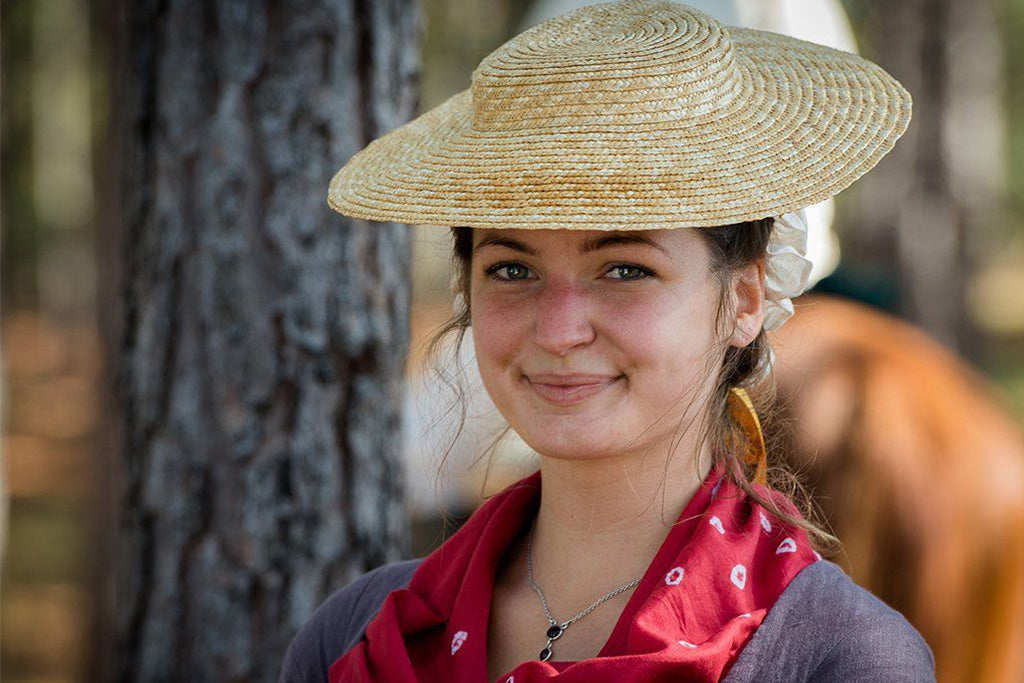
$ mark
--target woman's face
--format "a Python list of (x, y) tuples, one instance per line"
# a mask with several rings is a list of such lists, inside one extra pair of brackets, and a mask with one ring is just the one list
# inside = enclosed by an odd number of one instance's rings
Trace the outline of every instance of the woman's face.
[(513, 429), (537, 452), (548, 457), (593, 459), (647, 450), (671, 437), (681, 418), (701, 409), (695, 405), (685, 412), (690, 395), (710, 392), (721, 361), (708, 365), (716, 348), (714, 318), (719, 286), (709, 269), (709, 252), (702, 238), (692, 228), (641, 231), (474, 229), (471, 286), (471, 313), (475, 353), (485, 389)]

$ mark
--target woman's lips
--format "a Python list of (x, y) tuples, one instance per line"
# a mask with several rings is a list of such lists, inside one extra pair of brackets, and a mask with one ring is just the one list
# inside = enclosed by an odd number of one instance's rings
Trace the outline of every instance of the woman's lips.
[(528, 377), (524, 376), (529, 386), (540, 396), (549, 402), (561, 406), (569, 406), (583, 401), (599, 393), (619, 379), (619, 377), (613, 377), (595, 382), (567, 384), (554, 384), (535, 382)]

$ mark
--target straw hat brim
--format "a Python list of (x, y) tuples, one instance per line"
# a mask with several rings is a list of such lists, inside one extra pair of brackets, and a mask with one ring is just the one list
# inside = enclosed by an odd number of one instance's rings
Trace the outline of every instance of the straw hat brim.
[(702, 121), (657, 121), (647, 125), (596, 125), (582, 117), (569, 125), (501, 130), (474, 130), (471, 89), (464, 90), (421, 116), (373, 142), (351, 158), (329, 183), (328, 203), (343, 215), (379, 221), (449, 226), (639, 230), (722, 225), (787, 213), (835, 196), (874, 166), (894, 145), (910, 123), (911, 95), (881, 67), (856, 55), (771, 32), (730, 27), (737, 67), (745, 74), (738, 97), (742, 104), (717, 117), (713, 111)]

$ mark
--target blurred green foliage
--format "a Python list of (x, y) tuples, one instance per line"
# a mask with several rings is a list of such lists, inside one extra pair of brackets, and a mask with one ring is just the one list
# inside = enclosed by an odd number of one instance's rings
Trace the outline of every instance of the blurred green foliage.
[(31, 91), (32, 10), (30, 2), (22, 0), (0, 2), (0, 24), (2, 31), (0, 47), (0, 164), (3, 170), (0, 176), (0, 221), (2, 225), (2, 252), (0, 256), (0, 284), (3, 290), (3, 311), (13, 306), (27, 307), (34, 304), (36, 292), (35, 271), (39, 251), (32, 188), (32, 168), (31, 127), (32, 122)]
[(1014, 220), (1016, 234), (1024, 233), (1024, 153), (1024, 0), (1004, 0), (1001, 4), (1001, 25), (1004, 31), (1006, 87), (1006, 112), (1008, 124), (1009, 162), (1008, 192), (1007, 203)]
[(81, 503), (47, 496), (22, 497), (12, 501), (6, 561), (3, 568), (4, 580), (20, 583), (75, 583), (85, 581), (92, 556), (86, 544), (89, 534), (81, 513)]

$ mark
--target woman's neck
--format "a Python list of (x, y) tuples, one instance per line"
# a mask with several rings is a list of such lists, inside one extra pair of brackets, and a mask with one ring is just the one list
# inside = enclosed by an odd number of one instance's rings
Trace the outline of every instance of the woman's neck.
[(667, 464), (665, 458), (608, 459), (596, 461), (541, 458), (541, 499), (532, 540), (532, 561), (534, 578), (543, 591), (555, 618), (561, 620), (569, 619), (604, 594), (643, 575), (674, 523), (692, 498), (710, 469), (710, 457), (703, 455), (698, 472), (696, 458), (671, 458)]

